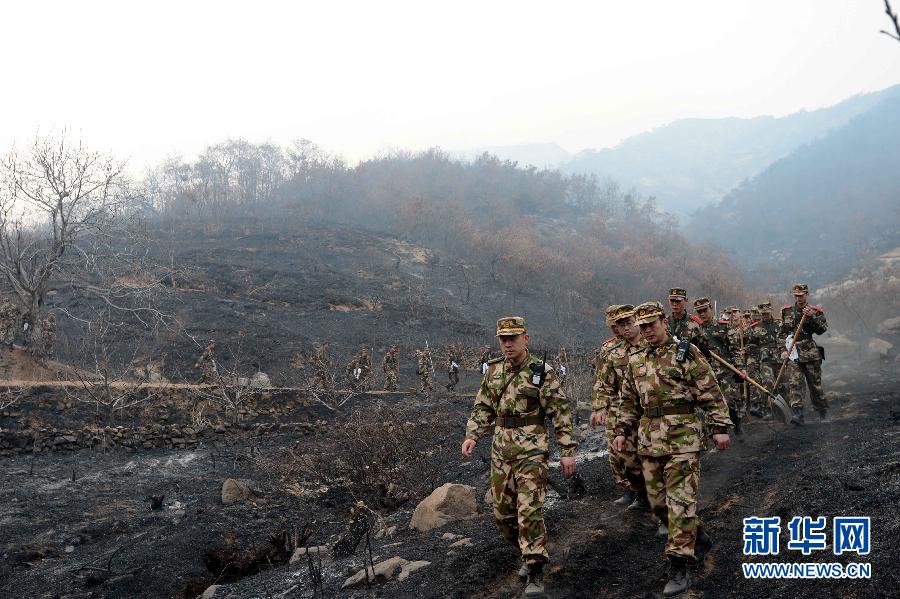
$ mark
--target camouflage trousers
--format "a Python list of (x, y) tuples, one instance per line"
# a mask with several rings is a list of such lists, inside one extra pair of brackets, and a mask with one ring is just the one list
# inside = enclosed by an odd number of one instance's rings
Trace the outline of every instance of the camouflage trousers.
[(642, 494), (644, 490), (644, 482), (640, 456), (637, 451), (637, 428), (633, 430), (632, 434), (626, 437), (624, 446), (621, 452), (615, 450), (613, 442), (616, 435), (614, 428), (616, 420), (610, 409), (605, 431), (609, 461), (612, 471), (615, 484), (623, 490)]
[(426, 395), (430, 395), (433, 388), (433, 383), (432, 376), (430, 370), (424, 370), (421, 375), (421, 380), (422, 382), (420, 392)]
[(539, 455), (512, 461), (506, 461), (492, 451), (491, 470), (491, 483), (493, 494), (493, 515), (502, 535), (511, 544), (519, 548), (523, 559), (526, 563), (544, 563), (550, 558), (545, 545), (546, 533), (542, 511), (545, 498), (548, 476), (547, 458)]
[(821, 359), (807, 362), (794, 361), (788, 363), (783, 376), (787, 378), (787, 383), (789, 390), (789, 402), (792, 408), (803, 408), (803, 387), (805, 382), (809, 392), (811, 403), (816, 410), (828, 410), (828, 403), (823, 393), (821, 375)]
[(668, 536), (665, 548), (665, 555), (693, 558), (696, 539), (700, 524), (700, 520), (696, 513), (699, 485), (700, 466), (697, 452), (657, 457), (641, 456), (643, 471), (649, 503), (653, 512), (668, 528)]
[(389, 391), (396, 391), (398, 384), (398, 376), (397, 371), (393, 370), (387, 370), (385, 373), (385, 381), (384, 390)]
[[(754, 386), (746, 382), (747, 389), (748, 407), (755, 407), (761, 409), (767, 405), (767, 396)], [(762, 368), (762, 364), (757, 357), (748, 357), (746, 369), (750, 378), (762, 384), (761, 380), (762, 376), (761, 372)], [(743, 392), (743, 383), (742, 385), (742, 394)]]
[[(729, 410), (734, 411), (739, 417), (743, 417), (746, 412), (746, 407), (743, 396), (743, 385), (735, 380), (735, 375), (729, 370), (721, 366), (714, 367), (714, 372), (721, 391), (727, 403)], [(700, 421), (705, 422), (705, 417)]]

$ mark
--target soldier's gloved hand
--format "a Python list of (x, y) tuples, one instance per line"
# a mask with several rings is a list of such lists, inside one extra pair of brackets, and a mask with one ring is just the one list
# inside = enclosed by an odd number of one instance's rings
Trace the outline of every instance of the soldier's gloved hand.
[(625, 437), (622, 435), (618, 435), (614, 438), (613, 443), (615, 450), (620, 452), (624, 449), (625, 441)]
[(476, 445), (476, 441), (471, 439), (467, 439), (462, 442), (461, 448), (462, 456), (468, 459), (472, 457), (472, 453)]
[(812, 307), (807, 305), (803, 310), (803, 314), (807, 316), (807, 317), (811, 317), (813, 316), (815, 312)]
[(711, 436), (717, 449), (723, 451), (727, 449), (730, 444), (730, 440), (729, 436), (726, 432), (725, 434), (715, 434)]
[(783, 360), (788, 358), (788, 354), (787, 351), (783, 351), (781, 354), (781, 359)]
[(564, 478), (568, 479), (572, 477), (575, 473), (576, 469), (576, 461), (574, 457), (562, 457), (560, 460), (560, 464), (561, 468)]
[(748, 378), (748, 372), (744, 369), (742, 369), (741, 372), (742, 378), (744, 379)]
[(593, 411), (590, 417), (590, 424), (592, 428), (605, 425), (607, 419), (607, 415), (606, 411)]

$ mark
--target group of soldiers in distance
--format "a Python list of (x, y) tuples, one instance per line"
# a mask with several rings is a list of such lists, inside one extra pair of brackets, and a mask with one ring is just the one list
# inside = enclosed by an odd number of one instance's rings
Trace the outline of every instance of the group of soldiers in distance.
[(44, 357), (53, 357), (56, 340), (56, 322), (54, 312), (48, 312), (41, 320), (41, 334), (40, 339), (34, 340), (32, 333), (33, 328), (27, 317), (15, 304), (5, 297), (0, 304), (0, 341), (7, 349), (11, 350), (21, 334), (21, 341), (24, 346)]
[[(606, 322), (613, 334), (596, 352), (591, 425), (604, 427), (613, 478), (624, 494), (613, 503), (638, 513), (648, 511), (658, 520), (657, 538), (663, 538), (670, 571), (662, 596), (677, 596), (691, 587), (690, 566), (701, 564), (713, 543), (697, 516), (700, 476), (699, 452), (707, 449), (710, 439), (718, 451), (728, 450), (731, 430), (740, 435), (740, 422), (749, 414), (761, 419), (770, 418), (767, 395), (753, 393), (743, 385), (755, 376), (768, 383), (767, 391), (774, 392), (779, 373), (786, 384), (794, 425), (803, 426), (803, 387), (805, 381), (813, 407), (824, 420), (829, 408), (821, 387), (821, 363), (825, 354), (812, 338), (827, 331), (824, 309), (808, 304), (808, 286), (796, 283), (791, 289), (795, 301), (780, 308), (780, 319), (774, 318), (768, 301), (746, 311), (730, 306), (717, 320), (710, 301), (701, 297), (692, 303), (696, 315), (688, 314), (689, 298), (683, 287), (669, 290), (669, 314), (659, 302), (612, 305), (606, 311)], [(518, 574), (524, 579), (523, 597), (544, 597), (543, 569), (549, 558), (542, 510), (546, 494), (549, 463), (549, 435), (546, 421), (551, 420), (560, 452), (560, 468), (567, 479), (576, 473), (572, 412), (556, 370), (528, 350), (530, 341), (524, 317), (512, 316), (498, 319), (496, 333), (503, 355), (487, 362), (461, 447), (462, 456), (469, 460), (479, 439), (491, 433), (491, 482), (494, 518), (504, 538), (519, 550), (523, 562)]]

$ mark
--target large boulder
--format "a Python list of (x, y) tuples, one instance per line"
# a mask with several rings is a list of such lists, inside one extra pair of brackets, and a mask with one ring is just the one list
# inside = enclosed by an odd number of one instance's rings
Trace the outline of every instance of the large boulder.
[(234, 479), (228, 479), (223, 482), (221, 493), (221, 497), (222, 503), (228, 505), (240, 501), (246, 501), (251, 495), (251, 489), (245, 482)]
[(879, 333), (900, 333), (900, 316), (892, 318), (883, 321), (879, 324), (877, 329)]
[(477, 505), (473, 487), (465, 485), (446, 483), (434, 491), (416, 507), (410, 522), (410, 528), (426, 532), (456, 520), (471, 519), (477, 515)]
[(886, 358), (892, 355), (892, 351), (895, 346), (891, 343), (879, 338), (871, 338), (868, 344), (868, 349), (875, 354)]
[(413, 572), (431, 564), (426, 561), (408, 561), (398, 556), (395, 556), (378, 563), (371, 567), (362, 569), (345, 581), (341, 588), (350, 588), (364, 584), (373, 582), (379, 584), (386, 582), (396, 576), (399, 581), (403, 581)]

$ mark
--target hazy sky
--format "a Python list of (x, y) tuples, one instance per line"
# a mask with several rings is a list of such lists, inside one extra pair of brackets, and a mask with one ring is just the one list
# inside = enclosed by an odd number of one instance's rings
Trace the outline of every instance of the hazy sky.
[(354, 161), (387, 149), (439, 146), (449, 149), (553, 141), (572, 151), (613, 145), (625, 137), (682, 117), (779, 115), (834, 104), (850, 96), (900, 83), (900, 45), (878, 31), (889, 27), (882, 0), (627, 1), (554, 2), (486, 1), (248, 2), (156, 2), (18, 2), (5, 4), (0, 46), (3, 60), (0, 120), (0, 150), (34, 135), (34, 131), (69, 126), (94, 146), (131, 156), (135, 168), (175, 151), (190, 155), (227, 135), (280, 142), (303, 136)]

